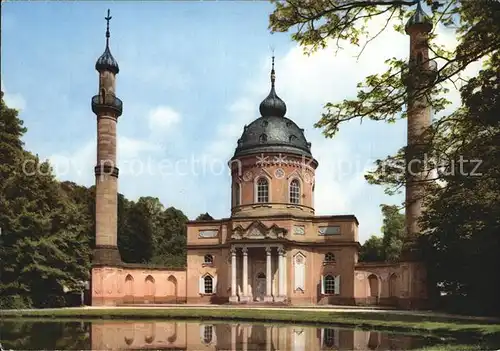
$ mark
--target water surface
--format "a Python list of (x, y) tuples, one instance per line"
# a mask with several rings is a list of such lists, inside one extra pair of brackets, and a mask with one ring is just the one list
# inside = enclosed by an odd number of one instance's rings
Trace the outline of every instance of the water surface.
[(1, 321), (0, 326), (0, 340), (5, 350), (159, 350), (242, 350), (246, 351), (255, 350), (263, 351), (284, 350), (304, 351), (325, 350), (404, 350), (428, 347), (438, 342), (439, 340), (427, 337), (375, 331), (329, 327), (244, 323), (226, 323), (182, 321), (106, 321), (56, 322)]

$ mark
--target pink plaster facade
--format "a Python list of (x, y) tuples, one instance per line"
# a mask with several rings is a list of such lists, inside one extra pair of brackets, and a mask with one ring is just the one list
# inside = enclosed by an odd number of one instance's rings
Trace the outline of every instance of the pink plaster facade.
[[(99, 66), (99, 94), (92, 101), (92, 107), (97, 116), (96, 216), (96, 239), (91, 284), (93, 305), (139, 304), (150, 303), (231, 303), (236, 304), (269, 303), (303, 305), (319, 304), (354, 305), (390, 305), (410, 308), (424, 306), (427, 297), (425, 269), (418, 261), (410, 261), (391, 264), (381, 263), (358, 263), (358, 219), (353, 215), (316, 216), (314, 208), (315, 174), (318, 164), (311, 154), (311, 144), (307, 142), (303, 130), (285, 116), (287, 105), (276, 95), (274, 63), (271, 73), (271, 90), (260, 106), (261, 116), (244, 129), (233, 157), (229, 162), (231, 177), (231, 212), (229, 218), (206, 221), (191, 221), (187, 223), (187, 265), (183, 270), (122, 263), (117, 247), (117, 195), (119, 170), (116, 166), (116, 125), (122, 112), (121, 101), (115, 97), (115, 76), (118, 72), (118, 65), (106, 55), (112, 55), (108, 51), (103, 54), (109, 64)], [(415, 211), (407, 209), (407, 225), (412, 226), (415, 222)], [(418, 110), (419, 115), (425, 114), (427, 110)], [(335, 201), (335, 194), (331, 194), (331, 201)]]
[(94, 267), (92, 270), (92, 305), (107, 305), (149, 303), (181, 303), (185, 302), (186, 292), (186, 283), (187, 279), (185, 270), (153, 269), (149, 269), (146, 267), (135, 267), (131, 265), (124, 264), (120, 267)]

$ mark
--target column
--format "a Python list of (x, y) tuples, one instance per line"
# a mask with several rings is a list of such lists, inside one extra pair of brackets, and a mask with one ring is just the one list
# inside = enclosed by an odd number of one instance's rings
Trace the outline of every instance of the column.
[(237, 326), (236, 324), (232, 324), (231, 327), (231, 351), (236, 351), (237, 349), (236, 345), (237, 337)]
[(266, 351), (272, 351), (272, 333), (271, 326), (266, 326)]
[(284, 294), (284, 268), (285, 270), (284, 263), (284, 249), (282, 248), (278, 248), (278, 272), (279, 276), (278, 287), (278, 300), (275, 297), (275, 301), (279, 300), (280, 302), (284, 301), (285, 297)]
[(231, 293), (230, 302), (238, 302), (237, 291), (236, 274), (237, 270), (236, 265), (237, 265), (236, 258), (236, 248), (232, 247), (230, 251), (231, 255)]
[(243, 258), (243, 277), (242, 281), (243, 289), (243, 295), (240, 299), (240, 301), (247, 301), (249, 300), (248, 291), (248, 249), (245, 247), (242, 248)]
[(243, 327), (242, 340), (242, 347), (243, 351), (247, 351), (248, 349), (248, 325), (244, 325)]
[(272, 248), (269, 246), (265, 247), (266, 253), (266, 296), (264, 297), (264, 301), (267, 302), (271, 302), (273, 301), (272, 294), (272, 260), (271, 262), (272, 256), (271, 257), (272, 252)]

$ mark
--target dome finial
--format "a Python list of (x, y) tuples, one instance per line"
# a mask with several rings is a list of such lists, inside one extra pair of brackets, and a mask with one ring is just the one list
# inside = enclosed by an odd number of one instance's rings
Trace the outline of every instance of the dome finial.
[(104, 71), (110, 71), (116, 74), (119, 72), (118, 64), (112, 55), (109, 46), (110, 31), (109, 30), (109, 21), (112, 19), (109, 8), (107, 11), (107, 15), (105, 19), (107, 23), (106, 34), (106, 45), (104, 53), (99, 57), (97, 61), (95, 67), (98, 72)]
[(110, 16), (110, 9), (108, 9), (107, 12), (107, 17), (105, 17), (105, 19), (107, 22), (106, 39), (106, 47), (110, 46), (109, 45), (110, 32), (109, 29), (109, 23), (112, 18), (112, 16)]
[(272, 55), (272, 61), (271, 78), (271, 85), (273, 89), (275, 86), (275, 60), (274, 51), (274, 47), (271, 47)]
[(283, 100), (280, 99), (276, 93), (275, 88), (275, 66), (274, 61), (275, 63), (274, 51), (273, 53), (272, 59), (271, 78), (271, 89), (268, 95), (261, 103), (259, 107), (260, 112), (262, 117), (284, 117), (286, 113), (286, 105)]

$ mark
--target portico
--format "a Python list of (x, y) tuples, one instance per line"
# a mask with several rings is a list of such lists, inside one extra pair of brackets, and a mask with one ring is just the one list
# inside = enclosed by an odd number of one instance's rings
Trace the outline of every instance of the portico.
[[(231, 257), (231, 295), (229, 300), (233, 303), (262, 302), (284, 302), (287, 296), (285, 278), (286, 280), (286, 253), (283, 244), (268, 243), (264, 245), (261, 243), (247, 243), (245, 244), (232, 244), (230, 249)], [(261, 259), (265, 253), (265, 261)], [(274, 277), (277, 273), (277, 279)]]

